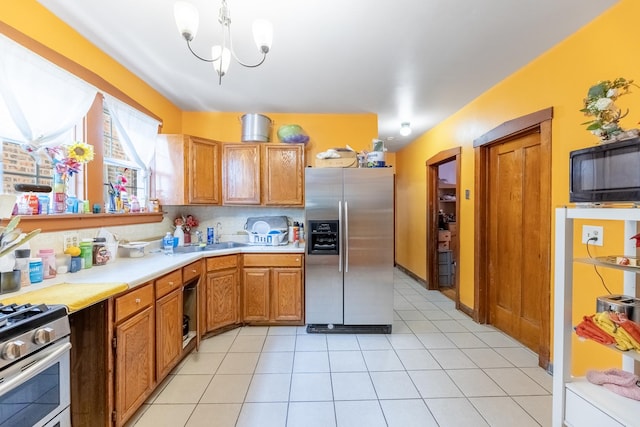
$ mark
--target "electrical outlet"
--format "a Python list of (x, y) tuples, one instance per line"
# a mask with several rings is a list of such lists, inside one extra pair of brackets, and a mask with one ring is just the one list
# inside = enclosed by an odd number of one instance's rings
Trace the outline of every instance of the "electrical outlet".
[(67, 248), (73, 246), (79, 246), (79, 236), (77, 232), (72, 232), (68, 233), (63, 234), (63, 251), (66, 251)]
[[(582, 229), (582, 243), (586, 244), (587, 242), (591, 245), (599, 246), (603, 246), (603, 226), (590, 226), (584, 225)], [(593, 238), (597, 240), (588, 240)]]

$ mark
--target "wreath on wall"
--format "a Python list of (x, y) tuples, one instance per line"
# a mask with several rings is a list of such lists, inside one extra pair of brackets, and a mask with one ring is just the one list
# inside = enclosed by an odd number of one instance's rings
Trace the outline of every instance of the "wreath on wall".
[(640, 87), (631, 80), (620, 77), (612, 81), (608, 80), (600, 81), (589, 88), (587, 95), (583, 102), (583, 107), (580, 111), (593, 119), (583, 123), (588, 131), (600, 138), (601, 142), (611, 142), (636, 136), (640, 133), (637, 129), (625, 131), (619, 126), (619, 121), (629, 113), (628, 108), (624, 113), (614, 102), (620, 97), (629, 93), (631, 85)]

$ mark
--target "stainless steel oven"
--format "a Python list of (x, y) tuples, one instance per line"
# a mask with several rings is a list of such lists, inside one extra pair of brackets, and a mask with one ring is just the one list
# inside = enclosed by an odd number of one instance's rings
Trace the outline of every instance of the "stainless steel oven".
[(0, 427), (71, 427), (70, 406), (70, 330), (66, 309), (41, 305), (36, 308), (29, 306), (26, 311), (3, 323), (3, 318), (8, 307), (0, 305)]

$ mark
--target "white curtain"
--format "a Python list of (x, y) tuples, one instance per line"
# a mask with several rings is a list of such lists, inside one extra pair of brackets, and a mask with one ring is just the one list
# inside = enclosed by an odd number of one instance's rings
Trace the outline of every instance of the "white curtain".
[(112, 120), (115, 125), (124, 149), (129, 158), (148, 170), (155, 154), (155, 143), (158, 133), (158, 129), (160, 122), (146, 115), (113, 97), (107, 94), (103, 94)]
[(97, 90), (92, 86), (4, 36), (0, 35), (0, 110), (0, 139), (22, 143), (30, 150), (37, 150), (47, 146), (59, 145), (64, 142), (74, 142), (70, 139), (70, 133), (75, 125), (84, 117), (94, 101)]

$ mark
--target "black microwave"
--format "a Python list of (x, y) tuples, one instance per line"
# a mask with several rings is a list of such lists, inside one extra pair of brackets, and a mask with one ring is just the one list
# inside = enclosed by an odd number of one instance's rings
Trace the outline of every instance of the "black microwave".
[(570, 202), (599, 204), (604, 203), (640, 202), (640, 137), (604, 144), (570, 152)]

